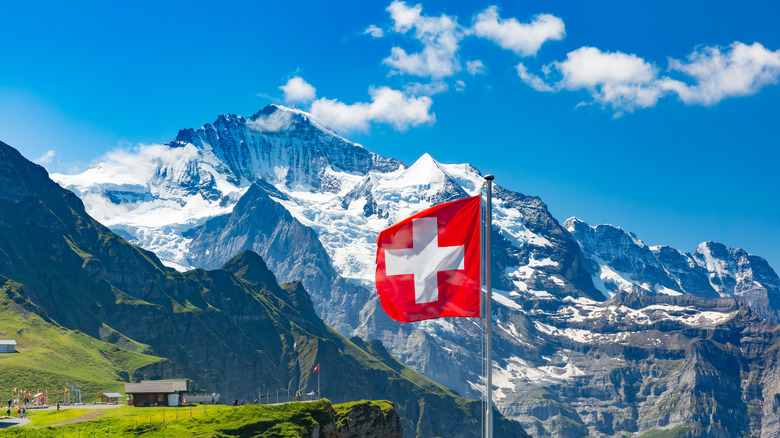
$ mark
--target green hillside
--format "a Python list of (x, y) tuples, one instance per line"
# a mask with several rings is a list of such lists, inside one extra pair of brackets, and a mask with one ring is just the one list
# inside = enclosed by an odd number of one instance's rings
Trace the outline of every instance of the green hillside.
[[(133, 436), (154, 437), (158, 436), (219, 437), (287, 437), (291, 438), (317, 436), (366, 436), (400, 437), (401, 431), (397, 413), (391, 403), (385, 401), (363, 402), (333, 405), (326, 399), (308, 403), (293, 403), (276, 406), (249, 405), (232, 408), (209, 405), (192, 407), (135, 409), (127, 407), (101, 410), (75, 409), (34, 413), (29, 425), (4, 431), (4, 436), (55, 438), (87, 436)], [(81, 421), (87, 418), (95, 418), (87, 421)]]
[[(169, 365), (165, 359), (143, 354), (149, 347), (125, 338), (124, 343), (132, 346), (133, 351), (96, 339), (78, 331), (69, 330), (29, 310), (31, 304), (23, 299), (22, 286), (10, 280), (0, 277), (0, 339), (14, 339), (17, 343), (15, 354), (0, 354), (0, 379), (3, 383), (0, 389), (0, 400), (10, 395), (14, 388), (36, 390), (64, 390), (66, 382), (73, 381), (83, 386), (82, 395), (84, 401), (92, 401), (99, 392), (124, 392), (123, 382), (135, 375), (144, 375), (144, 369), (150, 369), (155, 365), (162, 366)], [(110, 333), (112, 329), (106, 325), (105, 330)], [(57, 398), (51, 393), (52, 400)]]

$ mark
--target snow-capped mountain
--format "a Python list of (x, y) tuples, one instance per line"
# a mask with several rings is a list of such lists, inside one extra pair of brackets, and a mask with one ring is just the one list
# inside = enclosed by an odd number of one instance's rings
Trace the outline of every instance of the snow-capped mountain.
[(183, 129), (169, 145), (142, 146), (137, 151), (110, 153), (105, 161), (78, 175), (53, 174), (51, 178), (80, 196), (96, 219), (142, 246), (155, 251), (166, 264), (181, 269), (192, 268), (182, 232), (201, 224), (210, 218), (229, 213), (253, 181), (261, 180), (301, 193), (333, 194), (343, 191), (341, 186), (357, 180), (370, 171), (388, 172), (403, 166), (396, 160), (382, 157), (340, 137), (312, 116), (299, 110), (270, 105), (249, 118), (234, 115), (220, 116), (216, 121), (197, 130)]
[(563, 225), (577, 241), (588, 260), (585, 266), (597, 288), (610, 297), (619, 291), (632, 292), (642, 294), (662, 294), (671, 295), (688, 294), (706, 298), (722, 296), (733, 296), (748, 304), (756, 313), (773, 322), (779, 322), (778, 311), (780, 307), (780, 283), (776, 274), (762, 258), (748, 254), (740, 249), (729, 249), (720, 243), (712, 242), (701, 243), (691, 255), (667, 246), (647, 246), (633, 234), (613, 225), (601, 225), (593, 227), (576, 218), (570, 218)]
[[(494, 290), (496, 404), (504, 414), (520, 420), (535, 433), (561, 436), (610, 435), (695, 423), (707, 431), (728, 434), (752, 429), (757, 421), (763, 431), (780, 430), (762, 419), (780, 405), (771, 398), (777, 388), (759, 383), (775, 372), (764, 352), (779, 329), (755, 316), (776, 320), (780, 287), (777, 275), (761, 258), (709, 242), (688, 255), (669, 247), (648, 247), (632, 234), (613, 226), (592, 227), (573, 218), (561, 226), (540, 199), (494, 186), (492, 243)], [(482, 330), (477, 321), (457, 318), (400, 325), (383, 314), (373, 289), (375, 238), (382, 229), (431, 205), (479, 193), (484, 179), (473, 166), (440, 164), (426, 153), (411, 166), (377, 155), (339, 136), (316, 118), (300, 110), (271, 105), (251, 117), (223, 116), (199, 129), (182, 130), (171, 144), (141, 147), (137, 151), (110, 154), (103, 163), (79, 175), (52, 175), (53, 179), (80, 195), (91, 215), (179, 269), (219, 266), (245, 248), (261, 254), (280, 281), (302, 280), (322, 318), (345, 335), (381, 340), (394, 356), (432, 378), (468, 396), (477, 397), (484, 384), (481, 375)], [(756, 371), (751, 391), (723, 392), (696, 386), (704, 374), (701, 344), (707, 340), (707, 361), (717, 354), (749, 365), (724, 380), (738, 385), (745, 369)], [(707, 403), (753, 408), (749, 417), (735, 419), (721, 412), (701, 420)], [(696, 408), (665, 414), (657, 403), (676, 410), (692, 399), (678, 395), (689, 383), (697, 395)], [(749, 351), (741, 351), (758, 325), (772, 333)], [(726, 336), (713, 342), (713, 330)]]

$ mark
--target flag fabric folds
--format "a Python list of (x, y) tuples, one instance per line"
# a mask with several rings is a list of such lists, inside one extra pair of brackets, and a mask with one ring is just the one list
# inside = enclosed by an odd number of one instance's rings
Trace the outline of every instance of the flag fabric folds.
[(317, 364), (313, 370), (313, 372), (318, 372), (319, 368), (319, 364)]
[(392, 319), (402, 322), (409, 322), (444, 317), (480, 317), (481, 226), (481, 196), (475, 196), (435, 206), (407, 218), (382, 231), (377, 238), (376, 275), (376, 284), (382, 307)]

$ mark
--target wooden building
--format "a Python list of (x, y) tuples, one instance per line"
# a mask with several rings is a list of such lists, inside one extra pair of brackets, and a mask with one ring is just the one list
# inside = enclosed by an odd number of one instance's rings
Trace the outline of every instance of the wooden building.
[(38, 393), (34, 395), (32, 397), (31, 405), (36, 406), (44, 406), (48, 405), (48, 398), (47, 393)]
[(15, 352), (15, 348), (17, 344), (15, 340), (0, 340), (0, 353), (13, 353)]
[(132, 399), (127, 402), (137, 407), (152, 406), (180, 406), (183, 395), (187, 390), (187, 380), (145, 380), (139, 383), (125, 383), (125, 393)]
[(102, 403), (111, 404), (118, 404), (119, 397), (120, 398), (124, 398), (123, 394), (112, 392), (106, 392), (99, 395), (98, 394), (98, 398), (100, 398)]

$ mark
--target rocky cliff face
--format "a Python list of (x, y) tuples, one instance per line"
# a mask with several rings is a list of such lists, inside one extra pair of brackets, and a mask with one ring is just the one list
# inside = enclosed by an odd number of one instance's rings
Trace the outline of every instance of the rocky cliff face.
[(258, 181), (249, 188), (230, 214), (211, 219), (201, 226), (184, 233), (184, 237), (190, 239), (191, 263), (211, 269), (218, 267), (233, 255), (247, 249), (259, 253), (283, 282), (302, 281), (308, 290), (316, 291), (312, 297), (323, 318), (331, 322), (333, 327), (344, 333), (351, 333), (355, 327), (354, 322), (359, 320), (359, 312), (364, 306), (369, 296), (359, 285), (350, 284), (336, 272), (328, 255), (315, 232), (298, 221), (281, 205), (272, 199), (288, 199), (285, 195), (263, 181)]
[(401, 438), (403, 434), (399, 415), (391, 405), (389, 409), (378, 404), (364, 401), (348, 405), (342, 408), (338, 412), (334, 411), (334, 427), (328, 428), (319, 433), (313, 433), (311, 437), (334, 438), (353, 438), (362, 437), (393, 438)]
[(691, 296), (645, 296), (621, 292), (605, 303), (566, 300), (557, 307), (537, 306), (523, 318), (499, 311), (499, 319), (509, 318), (529, 344), (525, 352), (502, 363), (500, 372), (522, 377), (522, 383), (506, 394), (507, 415), (520, 419), (533, 435), (555, 434), (556, 424), (567, 418), (570, 424), (581, 424), (581, 434), (614, 436), (625, 432), (676, 429), (680, 436), (724, 436), (772, 434), (776, 432), (765, 412), (773, 411), (775, 386), (759, 383), (774, 373), (778, 326), (763, 320), (733, 298), (706, 300)]
[(634, 292), (641, 294), (688, 294), (705, 298), (712, 298), (720, 296), (735, 296), (759, 315), (773, 322), (778, 322), (778, 312), (780, 301), (780, 280), (777, 275), (762, 258), (748, 254), (740, 249), (730, 249), (717, 242), (705, 242), (699, 245), (693, 253), (683, 253), (667, 246), (649, 247), (632, 234), (611, 225), (590, 226), (574, 217), (565, 222), (564, 226), (578, 242), (587, 260), (586, 267), (598, 288), (607, 296), (611, 296), (619, 291)]
[[(774, 429), (768, 416), (753, 417), (747, 422), (715, 413), (716, 406), (753, 406), (752, 393), (741, 391), (738, 402), (708, 385), (748, 385), (751, 376), (702, 365), (718, 356), (746, 364), (747, 356), (734, 342), (712, 346), (710, 334), (736, 317), (730, 312), (710, 309), (711, 303), (737, 305), (746, 315), (737, 332), (746, 333), (763, 319), (763, 330), (774, 331), (780, 291), (776, 273), (759, 257), (706, 242), (690, 255), (669, 247), (647, 247), (637, 236), (611, 225), (592, 227), (574, 218), (560, 225), (540, 199), (495, 186), (493, 218), (494, 355), (496, 404), (503, 413), (523, 421), (536, 435), (581, 436), (585, 434), (615, 436), (656, 428), (700, 435)], [(451, 319), (400, 325), (385, 316), (373, 291), (375, 236), (384, 228), (431, 205), (480, 192), (484, 178), (471, 165), (442, 165), (426, 154), (410, 167), (375, 156), (339, 137), (309, 115), (273, 105), (252, 117), (263, 129), (237, 116), (225, 116), (199, 130), (184, 131), (168, 146), (144, 150), (138, 157), (155, 156), (148, 166), (167, 179), (144, 178), (152, 195), (138, 201), (113, 203), (100, 169), (105, 163), (79, 176), (56, 176), (57, 180), (88, 198), (91, 211), (112, 219), (112, 226), (158, 254), (171, 266), (219, 266), (233, 250), (248, 249), (262, 253), (279, 278), (300, 278), (311, 293), (317, 313), (344, 333), (382, 341), (391, 354), (433, 379), (464, 394), (476, 397), (484, 388), (480, 355), (483, 329), (479, 320)], [(219, 196), (200, 189), (195, 178), (175, 177), (188, 167), (168, 157), (179, 157), (187, 150), (200, 169), (209, 169)], [(683, 394), (669, 417), (655, 407), (661, 395)], [(170, 210), (167, 220), (140, 225), (146, 211)], [(619, 304), (603, 304), (626, 294), (640, 300), (642, 307)], [(754, 360), (756, 368), (772, 374), (773, 361)], [(772, 348), (767, 343), (753, 347), (763, 359)], [(672, 370), (683, 377), (656, 382)]]

